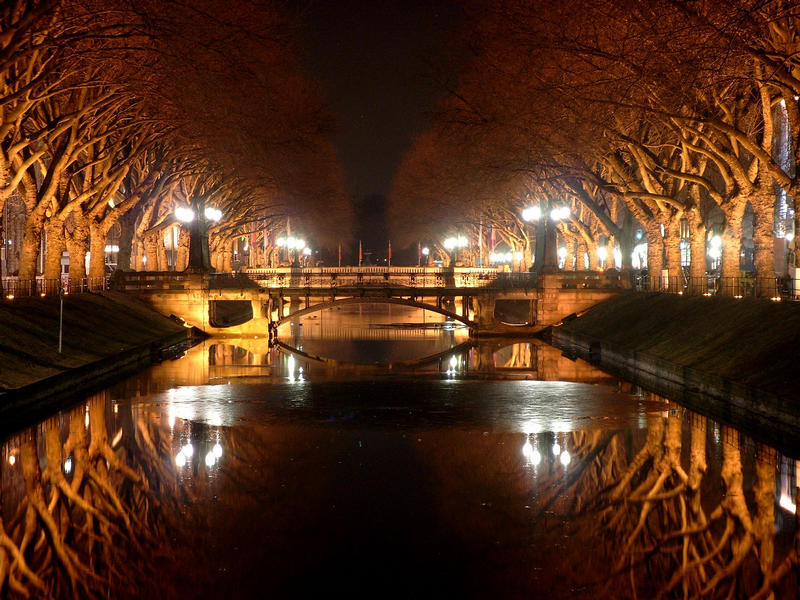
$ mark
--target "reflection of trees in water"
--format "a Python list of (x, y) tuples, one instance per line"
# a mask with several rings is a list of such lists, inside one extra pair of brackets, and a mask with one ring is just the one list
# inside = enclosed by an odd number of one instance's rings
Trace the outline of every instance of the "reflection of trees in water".
[[(12, 471), (4, 475), (3, 498), (16, 495), (19, 501), (12, 505), (4, 502), (0, 533), (0, 585), (10, 597), (64, 597), (87, 598), (137, 596), (139, 589), (153, 576), (146, 567), (158, 553), (166, 522), (163, 503), (166, 498), (176, 498), (175, 475), (163, 457), (168, 456), (168, 438), (147, 419), (134, 419), (130, 407), (119, 407), (120, 428), (110, 437), (109, 430), (112, 421), (104, 395), (96, 395), (85, 405), (62, 416), (53, 418), (6, 444), (4, 469)], [(147, 562), (136, 559), (148, 556)]]
[[(778, 587), (796, 585), (800, 529), (795, 525), (794, 547), (776, 560), (775, 535), (775, 510), (776, 455), (769, 447), (757, 445), (752, 503), (746, 501), (739, 433), (723, 426), (720, 474), (724, 492), (720, 497), (703, 498), (702, 489), (713, 489), (713, 482), (707, 481), (706, 418), (694, 415), (686, 422), (680, 411), (673, 410), (666, 416), (650, 416), (645, 444), (627, 462), (620, 434), (572, 433), (569, 447), (576, 463), (566, 479), (550, 482), (551, 498), (564, 494), (572, 501), (572, 508), (587, 517), (582, 526), (599, 531), (583, 531), (606, 540), (605, 551), (615, 567), (603, 593), (636, 597), (734, 598), (743, 597), (770, 598)], [(683, 450), (683, 427), (690, 425), (688, 453)]]

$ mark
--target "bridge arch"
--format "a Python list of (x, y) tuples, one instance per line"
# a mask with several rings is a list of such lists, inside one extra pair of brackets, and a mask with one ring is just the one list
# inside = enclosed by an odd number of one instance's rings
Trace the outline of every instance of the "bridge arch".
[(390, 297), (382, 297), (360, 296), (354, 297), (342, 298), (318, 303), (296, 311), (288, 315), (284, 316), (273, 322), (273, 326), (279, 326), (289, 321), (312, 313), (317, 312), (338, 306), (356, 304), (393, 304), (413, 307), (438, 313), (462, 323), (471, 328), (476, 328), (476, 323), (463, 316), (451, 311), (429, 304), (410, 299)]

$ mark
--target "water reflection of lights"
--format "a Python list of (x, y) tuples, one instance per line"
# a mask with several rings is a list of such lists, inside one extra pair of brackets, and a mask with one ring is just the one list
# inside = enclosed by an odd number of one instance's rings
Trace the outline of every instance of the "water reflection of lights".
[(553, 444), (552, 448), (552, 452), (554, 456), (559, 456), (561, 452), (561, 446), (557, 442)]
[(72, 471), (73, 466), (73, 462), (71, 457), (70, 457), (66, 459), (64, 463), (63, 468), (65, 474), (70, 474)]
[(566, 466), (565, 467), (569, 465), (571, 461), (571, 457), (568, 451), (564, 450), (560, 455), (559, 459), (562, 465)]

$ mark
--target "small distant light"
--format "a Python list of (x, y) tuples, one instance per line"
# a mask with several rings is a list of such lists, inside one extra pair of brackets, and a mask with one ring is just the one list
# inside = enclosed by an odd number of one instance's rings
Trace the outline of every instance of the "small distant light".
[(535, 466), (538, 466), (541, 462), (542, 458), (541, 453), (537, 450), (533, 450), (533, 451), (530, 458), (531, 463)]
[(456, 356), (452, 356), (449, 362), (450, 367), (454, 369), (457, 365), (457, 361), (458, 363)]
[(41, 292), (40, 295), (40, 297), (45, 297), (46, 295), (46, 293), (45, 292)]
[(177, 454), (177, 455), (175, 460), (176, 464), (179, 468), (184, 466), (186, 463), (186, 457), (182, 451)]
[(5, 297), (9, 300), (13, 300), (15, 297), (13, 294), (9, 294)]
[(216, 457), (213, 452), (213, 451), (209, 452), (208, 452), (205, 458), (205, 464), (209, 467), (215, 466), (214, 465), (216, 461)]
[(712, 294), (713, 293), (707, 292), (702, 295), (708, 297), (712, 296)]
[(795, 236), (796, 235), (792, 232), (789, 232), (784, 236), (788, 243), (794, 240)]
[(561, 452), (561, 448), (559, 444), (558, 443), (554, 443), (552, 447), (552, 451), (553, 455), (558, 456)]
[(427, 247), (423, 247), (421, 251), (422, 255), (427, 256), (430, 254), (430, 249)]
[(73, 465), (72, 459), (68, 457), (64, 463), (64, 472), (67, 474), (71, 473)]
[(684, 293), (682, 290), (678, 292), (678, 295), (683, 295)]
[(188, 458), (193, 456), (193, 454), (194, 450), (192, 445), (190, 444), (186, 444), (181, 450), (182, 453)]
[(569, 453), (565, 450), (560, 455), (560, 461), (562, 465), (567, 466), (569, 465), (571, 461), (571, 457)]
[(222, 456), (223, 452), (222, 446), (218, 443), (216, 443), (213, 448), (213, 452), (215, 457), (219, 458)]
[(10, 455), (8, 459), (9, 464), (12, 466), (15, 464), (16, 460), (16, 459), (15, 455)]

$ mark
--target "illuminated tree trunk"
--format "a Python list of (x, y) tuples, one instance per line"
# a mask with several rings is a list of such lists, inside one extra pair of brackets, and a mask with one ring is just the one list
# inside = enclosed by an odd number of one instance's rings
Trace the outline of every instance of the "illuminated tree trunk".
[(776, 293), (775, 279), (774, 226), (775, 194), (770, 191), (759, 193), (751, 198), (751, 202), (754, 212), (754, 230), (753, 234), (754, 250), (754, 261), (757, 280), (757, 295), (764, 297), (773, 297)]
[(19, 261), (19, 280), (31, 280), (35, 279), (37, 272), (37, 262), (39, 255), (43, 231), (43, 223), (44, 221), (43, 212), (37, 208), (37, 213), (31, 216), (26, 220), (24, 234), (20, 250)]
[(698, 211), (695, 210), (690, 212), (689, 218), (690, 224), (690, 276), (689, 289), (690, 293), (705, 293), (707, 285), (706, 278), (706, 227)]
[(572, 271), (576, 270), (576, 245), (574, 240), (566, 240), (565, 245), (566, 253), (565, 255), (564, 270), (568, 271)]
[(676, 292), (682, 289), (681, 251), (680, 246), (681, 239), (680, 234), (680, 225), (681, 217), (679, 213), (670, 218), (665, 229), (666, 236), (664, 240), (665, 251), (667, 260), (666, 264), (669, 275), (668, 289), (672, 292)]
[(149, 234), (145, 236), (144, 245), (144, 252), (146, 259), (146, 269), (149, 271), (160, 271), (158, 246), (159, 242), (159, 236), (155, 234)]
[(178, 242), (178, 247), (176, 265), (176, 270), (181, 271), (185, 270), (188, 266), (189, 252), (190, 234), (185, 228), (181, 228), (179, 233)]
[(64, 224), (60, 219), (52, 218), (45, 222), (46, 241), (45, 262), (44, 278), (47, 280), (56, 280), (60, 279), (61, 271), (61, 257), (62, 253), (66, 247), (65, 242)]
[[(233, 255), (233, 246), (234, 240), (230, 239), (225, 241), (222, 245), (221, 260), (220, 271), (227, 273), (232, 272), (232, 265), (231, 263)], [(300, 249), (295, 252), (300, 252)]]
[(735, 283), (741, 275), (740, 268), (740, 260), (744, 213), (747, 203), (742, 198), (736, 205), (726, 212), (726, 221), (725, 228), (722, 234), (722, 248), (721, 275), (723, 279), (722, 292), (726, 295), (738, 295), (740, 287)]
[(153, 235), (157, 241), (157, 246), (156, 244), (157, 251), (159, 270), (162, 271), (168, 271), (168, 262), (166, 249), (163, 232), (159, 232)]
[(591, 242), (587, 241), (586, 245), (586, 249), (590, 271), (598, 271), (600, 268), (600, 263), (598, 253), (598, 244), (592, 240)]
[(69, 269), (69, 276), (71, 280), (82, 281), (86, 276), (86, 254), (88, 250), (89, 242), (89, 231), (84, 221), (76, 213), (73, 216), (75, 227), (71, 235), (67, 236), (67, 246), (70, 264)]
[(90, 227), (90, 254), (89, 277), (97, 279), (105, 277), (105, 249), (107, 237), (106, 232), (102, 227), (94, 225)]
[(135, 249), (134, 255), (135, 257), (135, 270), (139, 271), (143, 271), (147, 270), (147, 266), (145, 260), (146, 257), (145, 246), (143, 242), (139, 240), (134, 240), (133, 245)]
[(131, 269), (132, 265), (132, 257), (134, 246), (135, 224), (137, 210), (131, 210), (122, 215), (119, 220), (121, 231), (119, 248), (119, 252), (117, 258), (117, 268), (126, 271)]
[(646, 234), (648, 246), (647, 251), (648, 270), (650, 277), (650, 289), (659, 289), (660, 279), (663, 266), (663, 256), (664, 250), (663, 239), (660, 229), (660, 224), (652, 221), (646, 224)]

